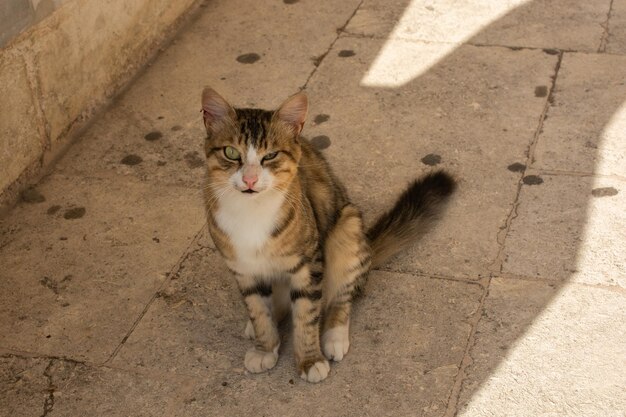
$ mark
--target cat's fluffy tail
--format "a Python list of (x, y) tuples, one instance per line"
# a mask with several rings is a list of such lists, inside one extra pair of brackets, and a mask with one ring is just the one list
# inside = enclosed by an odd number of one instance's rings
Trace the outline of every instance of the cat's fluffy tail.
[(392, 209), (380, 217), (367, 233), (372, 250), (372, 268), (380, 266), (396, 254), (425, 233), (433, 222), (439, 215), (456, 188), (456, 182), (450, 175), (443, 171), (437, 171), (426, 175), (414, 181), (400, 196)]

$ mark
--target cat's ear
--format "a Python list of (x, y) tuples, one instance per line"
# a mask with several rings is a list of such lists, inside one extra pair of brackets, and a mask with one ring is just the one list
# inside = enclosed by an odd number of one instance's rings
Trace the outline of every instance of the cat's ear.
[(300, 92), (287, 99), (278, 109), (275, 114), (277, 119), (287, 124), (292, 130), (295, 136), (299, 135), (303, 128), (307, 113), (308, 107), (308, 100), (306, 94), (302, 92)]
[(214, 132), (216, 131), (227, 122), (235, 119), (235, 111), (226, 100), (210, 87), (205, 87), (202, 94), (202, 109), (205, 126), (208, 132)]

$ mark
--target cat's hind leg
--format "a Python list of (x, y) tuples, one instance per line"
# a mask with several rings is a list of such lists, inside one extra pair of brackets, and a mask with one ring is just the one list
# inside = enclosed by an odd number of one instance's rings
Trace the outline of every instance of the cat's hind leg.
[(337, 221), (327, 238), (324, 253), (324, 264), (325, 276), (323, 281), (324, 305), (324, 318), (322, 330), (322, 350), (328, 359), (340, 362), (349, 350), (349, 333), (350, 315), (353, 298), (364, 283), (371, 264), (371, 253), (363, 227), (362, 216), (357, 208), (349, 204), (343, 208)]

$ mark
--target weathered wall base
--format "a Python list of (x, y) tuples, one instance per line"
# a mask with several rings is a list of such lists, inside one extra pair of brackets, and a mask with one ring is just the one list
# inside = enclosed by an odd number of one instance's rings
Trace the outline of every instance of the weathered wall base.
[(159, 47), (188, 17), (196, 0), (135, 0), (131, 2), (123, 0), (111, 0), (104, 2), (89, 0), (67, 0), (49, 16), (8, 43), (0, 52), (0, 210), (5, 209), (13, 204), (20, 194), (69, 143), (76, 134), (90, 119), (109, 100), (154, 56)]

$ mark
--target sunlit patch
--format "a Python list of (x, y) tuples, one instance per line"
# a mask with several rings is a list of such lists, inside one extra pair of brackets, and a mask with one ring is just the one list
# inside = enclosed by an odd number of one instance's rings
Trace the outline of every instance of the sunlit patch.
[[(624, 358), (624, 327), (616, 323), (616, 317), (624, 316), (624, 304), (619, 293), (566, 284), (559, 290), (546, 290), (546, 284), (539, 282), (496, 279), (492, 284), (485, 308), (486, 312), (478, 327), (481, 331), (474, 344), (470, 377), (464, 383), (466, 391), (461, 393), (458, 417), (491, 416), (601, 416), (614, 417), (623, 416), (625, 373), (618, 371), (620, 358)], [(532, 316), (532, 322), (528, 323), (529, 315), (540, 308), (541, 312)], [(548, 296), (552, 301), (543, 306)], [(483, 376), (480, 371), (490, 373)]]
[(507, 0), (488, 2), (450, 2), (445, 6), (431, 0), (412, 0), (381, 50), (361, 81), (361, 85), (372, 87), (401, 87), (424, 73), (446, 56), (490, 24), (503, 16), (510, 11), (528, 2), (530, 0)]
[(622, 176), (626, 176), (626, 159), (624, 149), (626, 126), (626, 101), (613, 113), (611, 118), (605, 127), (599, 139), (599, 143), (597, 146), (596, 165), (594, 169), (596, 173), (609, 173)]
[(369, 87), (389, 87), (394, 88), (403, 86), (422, 74), (455, 49), (458, 45), (450, 44), (418, 44), (414, 42), (400, 39), (389, 39), (384, 46), (361, 81), (361, 85)]

